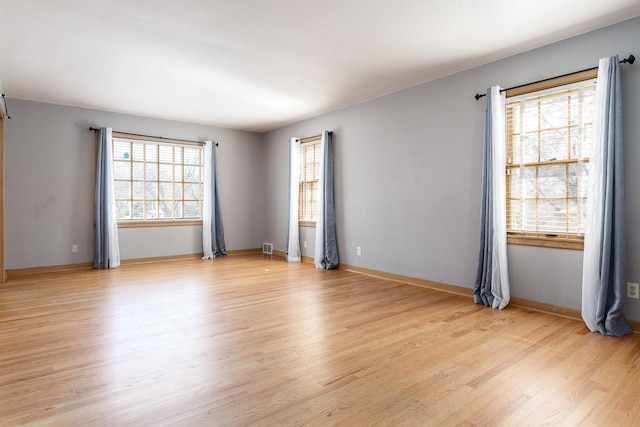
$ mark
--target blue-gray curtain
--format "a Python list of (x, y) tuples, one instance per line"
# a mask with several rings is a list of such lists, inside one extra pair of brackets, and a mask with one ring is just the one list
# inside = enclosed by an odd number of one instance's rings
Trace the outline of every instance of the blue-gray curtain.
[(120, 257), (118, 244), (116, 211), (115, 206), (115, 195), (113, 171), (112, 130), (104, 127), (99, 129), (98, 153), (96, 167), (95, 208), (95, 234), (93, 268), (98, 269), (114, 268), (120, 266)]
[(323, 131), (321, 139), (320, 156), (320, 170), (318, 196), (319, 203), (318, 210), (318, 220), (316, 224), (316, 239), (314, 259), (315, 267), (323, 269), (334, 269), (338, 267), (339, 261), (337, 242), (334, 190), (333, 162), (332, 155), (332, 133), (327, 131)]
[(204, 146), (204, 165), (203, 218), (203, 259), (210, 259), (227, 255), (225, 245), (224, 232), (219, 197), (219, 193), (217, 175), (217, 166), (216, 147), (214, 142), (210, 141), (205, 141)]
[(505, 125), (505, 98), (498, 86), (493, 86), (487, 90), (485, 120), (485, 130), (483, 148), (483, 164), (481, 208), (481, 222), (477, 273), (474, 290), (474, 299), (475, 303), (501, 309), (508, 305), (510, 298), (510, 292), (506, 248), (506, 191), (505, 172), (506, 168)]
[(603, 334), (617, 337), (633, 332), (622, 313), (622, 302), (626, 285), (625, 201), (624, 190), (624, 163), (622, 129), (622, 91), (618, 56), (600, 59), (597, 81), (592, 143), (587, 190), (587, 222), (585, 232), (582, 291), (582, 317), (591, 331), (598, 331)]

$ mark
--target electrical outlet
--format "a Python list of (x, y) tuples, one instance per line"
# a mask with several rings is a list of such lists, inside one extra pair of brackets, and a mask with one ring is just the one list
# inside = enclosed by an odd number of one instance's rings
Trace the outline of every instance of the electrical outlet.
[(306, 248), (307, 248), (307, 241), (303, 241), (303, 247)]
[(640, 299), (640, 285), (637, 283), (629, 283), (631, 282), (627, 283), (627, 297), (629, 298), (636, 299)]
[(71, 252), (73, 253), (77, 253), (78, 251), (78, 246), (77, 244), (73, 244), (71, 247)]
[(356, 250), (356, 254), (357, 256), (361, 256), (361, 247), (357, 247)]

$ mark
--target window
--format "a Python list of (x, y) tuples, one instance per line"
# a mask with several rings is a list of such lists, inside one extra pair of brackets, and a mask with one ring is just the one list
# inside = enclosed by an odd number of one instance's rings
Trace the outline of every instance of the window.
[(157, 224), (164, 221), (185, 222), (202, 219), (203, 157), (203, 147), (197, 144), (160, 142), (161, 141), (133, 139), (121, 133), (116, 137), (114, 132), (113, 145), (116, 215), (119, 223), (134, 222), (147, 222)]
[(320, 142), (319, 138), (311, 138), (311, 141), (301, 143), (301, 163), (299, 193), (299, 222), (303, 225), (313, 225), (317, 219), (318, 211), (318, 202), (317, 198), (320, 154)]
[(510, 243), (541, 245), (581, 249), (586, 217), (586, 188), (595, 92), (595, 80), (591, 79), (511, 97), (507, 93), (506, 116), (507, 168), (506, 173), (507, 197), (507, 228)]

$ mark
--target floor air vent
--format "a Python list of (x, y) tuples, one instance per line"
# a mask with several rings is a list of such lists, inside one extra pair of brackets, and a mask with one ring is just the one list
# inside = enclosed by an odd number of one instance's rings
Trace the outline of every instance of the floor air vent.
[(273, 244), (271, 243), (263, 243), (263, 253), (271, 255), (273, 252)]

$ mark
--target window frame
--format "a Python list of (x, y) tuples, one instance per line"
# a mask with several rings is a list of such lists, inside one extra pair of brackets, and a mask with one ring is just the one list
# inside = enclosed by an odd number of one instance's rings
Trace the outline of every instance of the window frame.
[[(532, 233), (507, 231), (507, 244), (563, 249), (583, 250), (584, 244), (584, 235), (554, 234)], [(563, 86), (582, 83), (591, 80), (597, 79), (598, 68), (575, 73), (507, 90), (505, 94), (507, 102), (511, 98), (527, 94), (556, 88), (559, 89)], [(508, 154), (510, 145), (509, 137), (510, 133), (505, 119), (505, 141)], [(509, 181), (506, 177), (509, 169), (514, 169), (507, 162), (505, 173), (505, 178), (507, 182), (507, 190), (509, 185)], [(507, 212), (509, 209), (509, 192), (507, 191), (506, 197), (507, 207)], [(559, 162), (563, 164), (571, 162), (571, 160)], [(582, 161), (589, 162), (588, 157)], [(553, 164), (553, 160), (545, 163)]]
[[(203, 225), (202, 214), (204, 167), (204, 143), (167, 138), (163, 138), (119, 132), (112, 132), (112, 153), (115, 149), (114, 139), (124, 139), (141, 143), (154, 143), (172, 146), (176, 146), (192, 148), (198, 148), (201, 150), (200, 159), (200, 179), (198, 182), (200, 185), (200, 218), (155, 218), (133, 219), (117, 219), (117, 224), (118, 228), (164, 227)], [(170, 202), (175, 203), (175, 199), (173, 197)], [(175, 167), (175, 163), (172, 163), (172, 167)], [(130, 181), (133, 182), (133, 175)], [(146, 160), (142, 163), (146, 164)], [(116, 161), (114, 155), (114, 162)], [(133, 200), (133, 193), (131, 200)]]
[(317, 221), (314, 219), (302, 217), (304, 209), (302, 208), (306, 201), (304, 198), (304, 194), (308, 193), (304, 189), (305, 184), (313, 182), (318, 182), (319, 166), (320, 158), (313, 164), (317, 164), (318, 170), (315, 172), (316, 180), (305, 180), (306, 175), (305, 171), (307, 165), (304, 161), (305, 157), (303, 153), (305, 146), (319, 146), (321, 142), (321, 135), (311, 137), (300, 139), (301, 152), (300, 159), (300, 165), (299, 194), (298, 201), (299, 205), (298, 214), (298, 225), (302, 227), (308, 227), (315, 228)]

